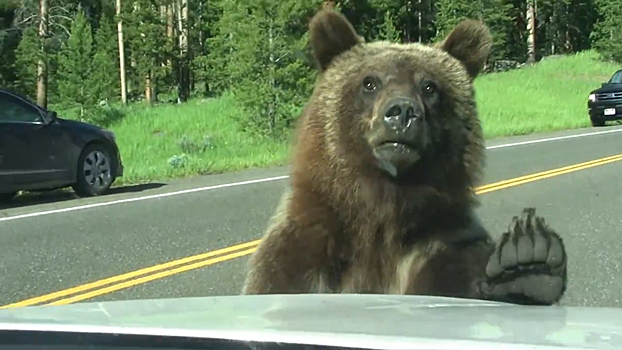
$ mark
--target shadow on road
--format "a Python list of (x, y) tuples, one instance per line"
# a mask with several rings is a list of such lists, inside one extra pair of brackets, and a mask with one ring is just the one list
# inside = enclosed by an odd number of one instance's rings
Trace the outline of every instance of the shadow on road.
[[(67, 189), (60, 189), (56, 190), (40, 192), (27, 192), (15, 198), (7, 203), (0, 203), (0, 210), (23, 207), (27, 206), (45, 204), (62, 202), (81, 198), (72, 191)], [(162, 183), (149, 183), (147, 184), (113, 187), (105, 194), (98, 197), (105, 197), (112, 195), (127, 193), (134, 193), (162, 187), (167, 184)]]

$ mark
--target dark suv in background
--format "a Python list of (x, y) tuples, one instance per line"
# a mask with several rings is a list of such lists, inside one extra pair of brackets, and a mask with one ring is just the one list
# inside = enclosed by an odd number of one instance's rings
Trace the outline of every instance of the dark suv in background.
[(588, 101), (588, 112), (593, 126), (604, 126), (607, 121), (622, 120), (622, 68), (621, 70), (616, 71), (608, 82), (602, 84), (601, 88), (594, 90), (589, 94)]
[(93, 196), (102, 194), (109, 189), (115, 179), (123, 175), (123, 167), (115, 136), (112, 132), (87, 123), (59, 118), (54, 111), (46, 110), (23, 96), (5, 89), (0, 89), (0, 202), (10, 199), (19, 191), (32, 191), (53, 189), (71, 186), (79, 196)]

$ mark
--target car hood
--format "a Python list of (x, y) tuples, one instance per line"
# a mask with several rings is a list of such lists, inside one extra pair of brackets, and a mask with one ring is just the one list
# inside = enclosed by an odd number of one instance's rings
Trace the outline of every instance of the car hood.
[(92, 130), (90, 131), (101, 133), (103, 129), (95, 125), (75, 120), (67, 119), (65, 119), (57, 117), (56, 119), (58, 123), (64, 126), (72, 128), (78, 128)]
[(497, 349), (502, 343), (504, 349), (618, 349), (622, 348), (622, 309), (608, 308), (545, 306), (523, 306), (464, 299), (394, 295), (368, 295), (328, 294), (324, 295), (278, 295), (234, 296), (79, 303), (70, 305), (14, 308), (0, 310), (0, 329), (47, 329), (65, 331), (108, 332), (135, 334), (174, 335), (254, 341), (272, 341), (382, 349), (397, 348), (406, 349)]
[(589, 93), (601, 93), (618, 92), (622, 92), (622, 84), (608, 84), (600, 88), (596, 89)]

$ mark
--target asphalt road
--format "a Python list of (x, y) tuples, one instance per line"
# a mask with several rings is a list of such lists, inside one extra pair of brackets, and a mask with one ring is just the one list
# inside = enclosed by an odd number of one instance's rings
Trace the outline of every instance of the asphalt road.
[[(288, 175), (286, 167), (187, 179), (146, 189), (137, 187), (128, 192), (87, 199), (58, 198), (48, 203), (40, 203), (36, 200), (19, 201), (14, 208), (0, 209), (0, 306), (12, 303), (173, 260), (258, 239), (262, 233), (287, 180), (282, 179), (218, 188), (209, 186)], [(569, 289), (563, 304), (586, 306), (622, 306), (622, 217), (619, 213), (622, 207), (622, 160), (586, 169), (484, 194), (479, 212), (491, 233), (497, 237), (506, 227), (512, 215), (517, 215), (524, 206), (533, 206), (565, 239), (569, 256)], [(486, 184), (622, 153), (622, 132), (530, 143), (530, 140), (622, 129), (618, 126), (493, 140), (489, 142)], [(85, 301), (238, 294), (243, 280), (248, 255), (90, 298)]]

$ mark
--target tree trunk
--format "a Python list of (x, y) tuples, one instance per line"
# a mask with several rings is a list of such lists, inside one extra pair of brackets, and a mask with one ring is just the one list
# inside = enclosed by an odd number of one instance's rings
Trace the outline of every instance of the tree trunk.
[[(150, 105), (154, 103), (156, 97), (155, 90), (156, 92), (155, 86), (156, 84), (154, 80), (154, 75), (151, 67), (149, 67), (144, 74), (144, 89), (145, 101)], [(140, 9), (139, 3), (134, 2), (134, 12)], [(143, 38), (146, 38), (146, 34), (142, 32), (138, 34)], [(132, 61), (133, 66), (137, 65), (134, 58), (133, 56)], [(143, 24), (142, 18), (139, 22), (139, 26)]]
[(173, 9), (172, 5), (167, 5), (166, 13), (167, 31), (167, 36), (172, 39), (174, 34), (174, 16)]
[[(203, 56), (207, 56), (207, 50), (205, 46), (204, 31), (204, 14), (205, 8), (209, 9), (211, 5), (209, 0), (204, 2), (199, 0), (198, 7), (198, 11), (201, 15), (195, 17), (197, 22), (198, 32), (198, 41), (200, 49), (199, 55)], [(203, 81), (204, 85), (204, 95), (208, 94), (210, 90), (208, 81), (207, 74), (202, 74)], [(195, 85), (200, 82), (196, 82), (196, 75), (193, 75), (191, 82), (191, 91), (195, 91)]]
[(527, 63), (536, 63), (536, 32), (535, 19), (536, 15), (535, 6), (535, 0), (528, 0), (527, 3), (526, 20), (527, 18), (527, 30), (528, 34), (527, 39), (527, 44), (528, 54)]
[[(127, 87), (128, 93), (131, 93), (135, 91), (135, 95), (139, 89), (140, 85), (138, 81), (133, 79), (131, 79), (127, 81)], [(137, 61), (136, 60), (136, 55), (135, 53), (131, 53), (129, 58), (130, 62), (130, 66), (132, 71), (137, 71), (138, 65)], [(136, 14), (134, 13), (139, 10), (139, 5), (137, 2), (130, 0), (133, 3), (132, 8), (132, 14)]]
[(188, 45), (188, 0), (179, 0), (178, 17), (179, 49), (180, 51), (179, 79), (178, 92), (178, 103), (188, 101), (190, 87), (189, 86), (189, 68)]
[(423, 17), (422, 15), (423, 5), (422, 0), (419, 0), (418, 3), (418, 12), (417, 10), (418, 16), (418, 42), (421, 43), (422, 43), (422, 34), (423, 28), (422, 21)]
[[(405, 42), (412, 42), (411, 36), (412, 34), (411, 21), (407, 21), (406, 28), (406, 35), (401, 39)], [(411, 1), (406, 1), (405, 6), (407, 14), (408, 13), (412, 13), (412, 5)]]
[[(167, 29), (166, 34), (168, 38), (172, 41), (173, 40), (174, 32), (174, 22), (173, 6), (171, 5), (167, 5), (166, 8), (166, 17)], [(168, 67), (172, 69), (172, 60), (169, 58), (166, 63)]]
[[(160, 17), (165, 23), (167, 20), (167, 5), (161, 5), (159, 6), (160, 10)], [(163, 67), (167, 67), (169, 60), (159, 63)]]
[[(276, 91), (275, 69), (276, 61), (275, 63), (274, 46), (273, 21), (270, 17), (269, 22), (268, 37), (269, 45), (268, 49), (270, 53), (269, 56), (270, 66), (268, 70), (269, 74), (269, 80), (272, 90), (272, 91)], [(276, 93), (273, 100), (268, 107), (269, 122), (270, 128), (270, 134), (274, 135), (276, 127), (276, 108), (274, 107), (278, 105), (278, 93)]]
[(47, 90), (48, 86), (47, 65), (47, 55), (45, 42), (47, 37), (48, 27), (48, 0), (40, 0), (40, 16), (39, 29), (40, 51), (40, 56), (38, 60), (36, 82), (37, 80), (37, 104), (44, 108), (47, 108), (47, 97), (48, 93)]
[(152, 74), (151, 71), (148, 71), (147, 75), (145, 78), (145, 98), (146, 102), (150, 105), (153, 104), (154, 98), (154, 94)]
[[(121, 96), (122, 104), (127, 104), (127, 93), (126, 74), (125, 65), (124, 44), (122, 22), (119, 18), (117, 25), (118, 35), (119, 58), (120, 76), (120, 80)], [(119, 15), (121, 14), (121, 0), (116, 0), (116, 14)]]

